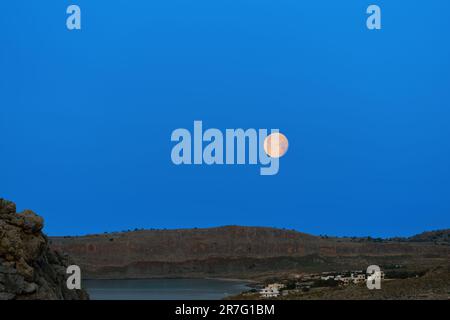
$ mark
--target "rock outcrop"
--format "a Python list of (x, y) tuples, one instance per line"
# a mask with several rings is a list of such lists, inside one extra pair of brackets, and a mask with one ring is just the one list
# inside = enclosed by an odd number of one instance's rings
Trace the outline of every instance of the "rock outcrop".
[(49, 248), (47, 237), (41, 231), (44, 224), (43, 219), (30, 210), (26, 210), (20, 213), (16, 213), (16, 207), (14, 203), (0, 198), (0, 300), (22, 299), (88, 299), (87, 293), (82, 290), (68, 290), (66, 284), (66, 267), (71, 264), (69, 258)]

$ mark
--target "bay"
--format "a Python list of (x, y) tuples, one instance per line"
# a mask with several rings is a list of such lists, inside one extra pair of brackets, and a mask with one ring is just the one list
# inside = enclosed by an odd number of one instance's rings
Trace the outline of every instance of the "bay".
[(134, 279), (130, 280), (83, 280), (83, 286), (89, 294), (92, 300), (217, 300), (222, 299), (228, 296), (237, 294), (250, 289), (245, 282), (228, 280), (210, 279)]

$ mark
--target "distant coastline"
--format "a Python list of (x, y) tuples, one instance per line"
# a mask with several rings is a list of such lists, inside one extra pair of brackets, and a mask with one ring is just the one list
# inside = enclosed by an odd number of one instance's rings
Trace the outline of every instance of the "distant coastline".
[(315, 236), (291, 230), (260, 227), (227, 226), (212, 228), (149, 230), (139, 230), (121, 233), (113, 233), (74, 237), (49, 237), (53, 249), (70, 255), (82, 268), (85, 279), (181, 279), (185, 278), (208, 279), (222, 279), (256, 281), (286, 273), (300, 273), (362, 269), (372, 264), (383, 265), (415, 265), (419, 264), (430, 265), (441, 264), (450, 254), (450, 229), (422, 233), (408, 238), (371, 238)]

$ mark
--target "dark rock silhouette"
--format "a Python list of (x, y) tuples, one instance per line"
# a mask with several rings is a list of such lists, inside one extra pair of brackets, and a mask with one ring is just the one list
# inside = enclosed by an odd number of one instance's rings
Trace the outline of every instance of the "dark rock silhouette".
[(26, 210), (20, 213), (16, 213), (16, 207), (14, 203), (0, 198), (0, 300), (23, 299), (88, 299), (87, 293), (82, 290), (68, 290), (66, 284), (66, 269), (68, 265), (72, 264), (68, 257), (54, 251), (49, 248), (47, 237), (41, 231), (44, 225), (43, 219), (30, 210)]

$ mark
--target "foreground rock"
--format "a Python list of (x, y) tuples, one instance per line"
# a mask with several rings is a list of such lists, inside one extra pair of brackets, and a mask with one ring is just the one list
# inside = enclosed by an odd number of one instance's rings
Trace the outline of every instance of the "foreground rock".
[(15, 204), (0, 198), (0, 300), (21, 299), (88, 299), (87, 293), (82, 290), (68, 290), (66, 286), (66, 267), (71, 264), (68, 257), (49, 249), (47, 238), (41, 231), (43, 227), (43, 219), (28, 209), (21, 213), (17, 213)]

